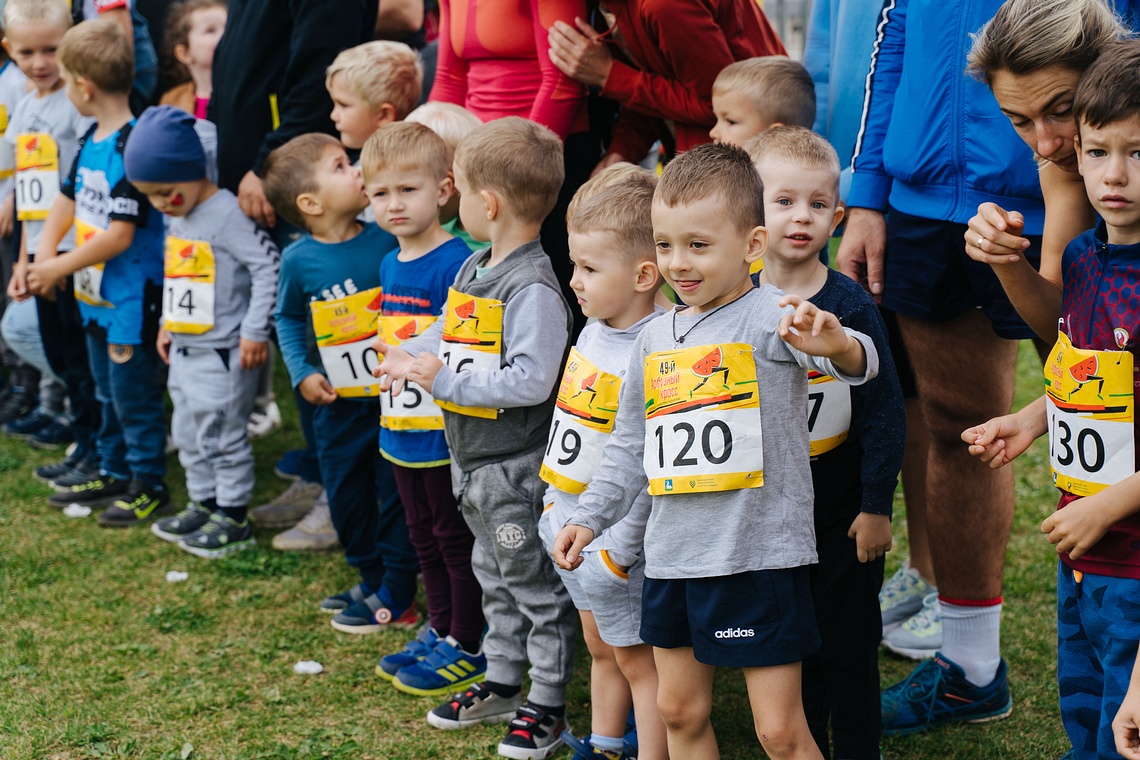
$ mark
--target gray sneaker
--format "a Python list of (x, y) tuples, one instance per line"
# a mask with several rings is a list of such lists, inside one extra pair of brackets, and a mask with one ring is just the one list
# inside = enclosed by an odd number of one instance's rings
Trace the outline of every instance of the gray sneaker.
[(471, 685), (463, 694), (456, 694), (448, 701), (436, 707), (427, 714), (427, 722), (434, 727), (447, 730), (453, 730), (483, 724), (492, 724), (506, 722), (515, 718), (516, 713), (522, 704), (521, 693), (509, 698), (500, 697), (492, 692), (481, 682)]
[(878, 596), (884, 633), (888, 633), (898, 627), (923, 609), (923, 601), (930, 593), (934, 593), (938, 590), (922, 578), (914, 569), (904, 565), (899, 568), (892, 577), (885, 582)]
[(322, 490), (320, 495), (310, 511), (294, 528), (273, 537), (272, 547), (280, 551), (325, 551), (335, 549), (340, 547), (336, 532), (331, 522), (331, 516), (326, 492)]
[(250, 509), (250, 516), (261, 528), (280, 529), (291, 527), (308, 514), (323, 489), (321, 485), (299, 479), (290, 484), (286, 490), (267, 504)]
[(185, 508), (173, 516), (160, 519), (151, 525), (151, 532), (162, 540), (173, 543), (177, 543), (205, 525), (211, 516), (211, 511), (199, 502), (191, 500)]
[(939, 601), (936, 593), (931, 593), (924, 599), (923, 608), (900, 626), (885, 635), (882, 643), (889, 651), (906, 658), (917, 660), (933, 658), (942, 645), (942, 626)]
[(178, 545), (184, 551), (206, 559), (215, 559), (231, 553), (254, 547), (256, 540), (253, 535), (249, 519), (240, 524), (220, 512), (211, 515), (206, 523), (198, 530), (184, 537)]

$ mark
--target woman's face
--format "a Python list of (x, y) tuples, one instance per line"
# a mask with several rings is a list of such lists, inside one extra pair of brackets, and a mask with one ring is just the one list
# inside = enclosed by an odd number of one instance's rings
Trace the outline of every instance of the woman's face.
[(1063, 66), (1051, 66), (1026, 75), (1016, 75), (1006, 70), (999, 70), (992, 76), (991, 89), (1002, 111), (1006, 115), (1021, 138), (1038, 155), (1066, 171), (1078, 172), (1076, 155), (1073, 143), (1077, 128), (1072, 112), (1073, 97), (1082, 73)]

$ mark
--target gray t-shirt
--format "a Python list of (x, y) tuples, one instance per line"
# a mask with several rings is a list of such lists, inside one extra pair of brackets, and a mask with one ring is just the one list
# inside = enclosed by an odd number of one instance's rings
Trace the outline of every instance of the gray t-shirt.
[[(20, 134), (46, 133), (52, 136), (58, 148), (59, 181), (67, 177), (77, 156), (79, 140), (94, 121), (81, 116), (67, 97), (65, 89), (61, 89), (40, 98), (35, 90), (27, 94), (18, 104), (3, 139), (14, 147)], [(33, 255), (42, 235), (44, 224), (43, 220), (24, 220), (25, 247), (29, 255)], [(72, 226), (56, 248), (60, 251), (70, 251), (75, 247), (74, 230)], [(58, 183), (51, 191), (54, 195), (58, 190)], [(17, 194), (17, 206), (21, 199)]]
[[(741, 343), (751, 345), (759, 393), (764, 484), (760, 487), (708, 493), (678, 493), (654, 496), (644, 539), (647, 576), (660, 579), (710, 577), (807, 565), (817, 562), (813, 517), (813, 488), (809, 462), (807, 372), (810, 368), (851, 384), (861, 384), (877, 375), (878, 357), (872, 341), (860, 333), (848, 330), (863, 345), (867, 355), (867, 371), (858, 379), (842, 374), (829, 360), (796, 352), (776, 332), (781, 316), (792, 309), (777, 306), (783, 292), (764, 284), (714, 314), (691, 315), (682, 310), (651, 321), (639, 335), (624, 381), (615, 426), (603, 453), (603, 460), (568, 523), (587, 526), (596, 533), (621, 519), (649, 483), (643, 464), (646, 428), (644, 362), (649, 353), (687, 347)], [(685, 338), (680, 346), (673, 335)]]

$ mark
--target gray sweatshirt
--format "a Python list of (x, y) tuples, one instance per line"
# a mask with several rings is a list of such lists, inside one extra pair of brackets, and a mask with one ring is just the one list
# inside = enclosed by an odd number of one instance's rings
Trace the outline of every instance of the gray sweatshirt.
[[(710, 577), (806, 565), (817, 561), (813, 519), (813, 489), (809, 461), (806, 369), (813, 369), (851, 384), (861, 384), (877, 375), (878, 356), (871, 340), (860, 333), (848, 330), (865, 348), (868, 364), (863, 377), (848, 377), (826, 359), (810, 356), (791, 348), (776, 334), (780, 318), (792, 309), (778, 307), (783, 292), (765, 284), (714, 314), (671, 313), (649, 323), (639, 336), (622, 387), (617, 418), (601, 464), (568, 524), (584, 525), (597, 534), (623, 517), (648, 486), (643, 463), (646, 424), (643, 362), (650, 353), (684, 347), (740, 342), (752, 346), (760, 399), (764, 484), (760, 487), (710, 493), (654, 495), (644, 539), (647, 576), (660, 579)], [(673, 334), (685, 338), (679, 347)]]

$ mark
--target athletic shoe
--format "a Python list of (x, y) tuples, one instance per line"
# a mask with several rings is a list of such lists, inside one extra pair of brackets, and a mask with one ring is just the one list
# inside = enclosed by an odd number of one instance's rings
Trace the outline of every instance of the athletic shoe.
[(34, 469), (34, 477), (38, 480), (49, 484), (58, 478), (70, 472), (77, 466), (87, 458), (86, 453), (75, 452), (67, 455), (65, 459), (54, 464), (42, 465)]
[(899, 568), (891, 578), (886, 581), (878, 595), (884, 633), (894, 629), (923, 609), (924, 598), (938, 590), (926, 581), (913, 569), (907, 566)]
[(486, 657), (481, 651), (477, 654), (470, 654), (462, 650), (457, 640), (449, 636), (438, 642), (434, 649), (425, 658), (398, 671), (392, 682), (397, 690), (419, 696), (439, 696), (454, 692), (485, 679), (487, 665)]
[(519, 707), (515, 717), (510, 723), (506, 737), (498, 746), (498, 754), (503, 757), (519, 760), (542, 760), (549, 757), (559, 750), (563, 744), (560, 734), (570, 729), (564, 717), (555, 717), (528, 703)]
[(269, 400), (265, 405), (258, 404), (249, 416), (247, 424), (247, 434), (252, 439), (265, 437), (282, 425), (282, 416), (277, 403), (273, 400)]
[(164, 518), (157, 521), (151, 526), (151, 532), (162, 540), (177, 543), (192, 533), (202, 528), (209, 520), (212, 512), (198, 501), (190, 501), (185, 508), (173, 516)]
[(942, 646), (942, 624), (937, 593), (931, 593), (924, 600), (922, 609), (900, 626), (886, 633), (882, 642), (884, 647), (895, 654), (914, 660), (928, 659), (934, 656)]
[(331, 515), (326, 493), (322, 490), (321, 495), (307, 515), (295, 526), (289, 530), (273, 537), (272, 547), (280, 551), (324, 551), (334, 549), (340, 546), (336, 531), (331, 521)]
[(71, 486), (65, 490), (51, 495), (47, 501), (50, 507), (61, 510), (72, 504), (95, 507), (104, 505), (128, 493), (129, 482), (117, 479), (112, 476), (97, 473), (85, 481)]
[(63, 491), (87, 481), (100, 474), (99, 458), (96, 454), (92, 454), (83, 459), (68, 472), (52, 480), (51, 485), (58, 491)]
[(429, 626), (425, 626), (417, 637), (408, 643), (402, 651), (381, 657), (375, 668), (376, 674), (382, 678), (391, 681), (399, 670), (419, 662), (430, 654), (440, 639), (434, 629)]
[(361, 584), (357, 584), (346, 591), (327, 597), (321, 601), (319, 607), (322, 612), (331, 613), (338, 613), (361, 601), (367, 596)]
[(55, 417), (37, 408), (23, 416), (5, 423), (3, 427), (4, 432), (11, 437), (19, 439), (26, 439), (55, 422)]
[(267, 504), (257, 506), (250, 510), (250, 516), (261, 528), (282, 529), (291, 527), (308, 514), (323, 491), (323, 487), (319, 484), (297, 479), (283, 492)]
[(14, 386), (11, 391), (0, 403), (0, 423), (4, 424), (22, 418), (37, 408), (36, 395), (23, 387)]
[(370, 634), (391, 628), (413, 628), (421, 622), (421, 616), (413, 604), (397, 616), (385, 606), (376, 594), (372, 594), (341, 611), (332, 619), (331, 624), (333, 628), (341, 632), (357, 634)]
[(637, 756), (635, 748), (629, 746), (627, 741), (622, 751), (613, 751), (603, 750), (594, 746), (590, 741), (576, 737), (568, 730), (564, 730), (560, 737), (564, 745), (575, 753), (569, 760), (634, 760)]
[(75, 437), (70, 423), (56, 419), (48, 425), (37, 431), (28, 438), (28, 443), (33, 447), (41, 449), (55, 449), (74, 442)]
[(939, 725), (954, 722), (981, 723), (1003, 719), (1012, 713), (1012, 703), (1008, 683), (1007, 667), (1003, 658), (992, 682), (980, 688), (967, 681), (962, 668), (939, 653), (931, 660), (924, 661), (904, 680), (890, 687), (881, 694), (882, 730), (884, 736), (905, 735), (924, 731)]
[(237, 522), (219, 511), (211, 514), (205, 524), (198, 530), (184, 537), (178, 545), (183, 550), (196, 556), (207, 559), (216, 559), (235, 552), (255, 547), (256, 541), (252, 532), (252, 527), (248, 518), (241, 523)]
[(456, 694), (448, 701), (436, 707), (427, 714), (427, 723), (434, 727), (447, 730), (452, 730), (484, 724), (496, 724), (512, 720), (522, 705), (521, 694), (517, 694), (511, 697), (500, 697), (492, 692), (482, 683), (476, 683), (467, 688), (462, 694)]
[(300, 468), (302, 460), (307, 451), (303, 449), (293, 449), (285, 452), (274, 468), (274, 474), (284, 480), (292, 481), (297, 480), (300, 476)]
[(171, 507), (168, 489), (163, 484), (149, 485), (133, 479), (126, 494), (112, 503), (98, 518), (97, 523), (103, 527), (130, 527), (151, 518), (169, 512)]

